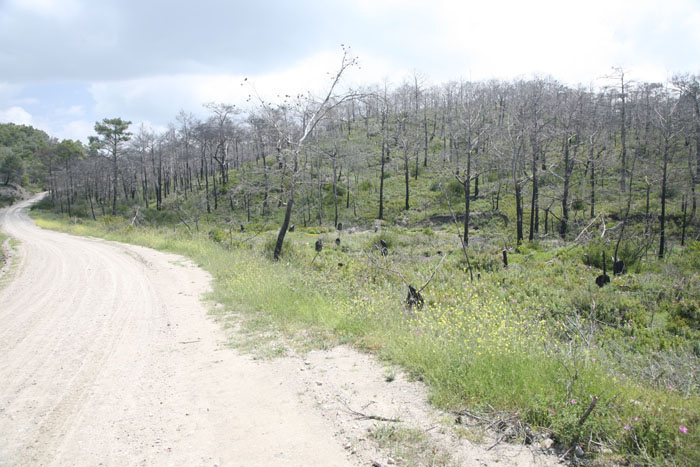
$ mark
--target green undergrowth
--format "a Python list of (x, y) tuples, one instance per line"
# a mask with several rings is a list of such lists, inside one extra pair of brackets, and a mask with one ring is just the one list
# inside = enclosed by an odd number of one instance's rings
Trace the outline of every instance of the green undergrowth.
[[(471, 282), (454, 232), (419, 228), (349, 233), (299, 228), (287, 236), (283, 257), (275, 263), (270, 258), (275, 231), (252, 233), (201, 229), (202, 233), (169, 227), (135, 227), (122, 218), (107, 216), (95, 221), (68, 222), (65, 218), (35, 211), (33, 215), (42, 227), (142, 245), (190, 257), (215, 278), (212, 298), (229, 310), (219, 318), (232, 327), (239, 316), (273, 336), (277, 331), (310, 345), (347, 342), (399, 364), (430, 387), (432, 403), (449, 410), (511, 411), (518, 420), (549, 433), (564, 451), (577, 442), (587, 454), (605, 462), (621, 458), (641, 463), (700, 465), (700, 401), (695, 350), (698, 336), (696, 313), (698, 277), (683, 275), (700, 255), (688, 246), (689, 255), (680, 255), (656, 266), (661, 272), (614, 277), (610, 285), (600, 290), (592, 281), (599, 272), (585, 264), (583, 247), (542, 247), (533, 243), (511, 252), (509, 269), (500, 266), (500, 249), (475, 245), (472, 254), (479, 278)], [(404, 304), (407, 291), (405, 282), (423, 290), (424, 307), (408, 309)], [(685, 279), (672, 286), (665, 278), (675, 270)], [(378, 247), (380, 238), (390, 247), (386, 259)], [(324, 250), (317, 256), (313, 246), (320, 238)]]

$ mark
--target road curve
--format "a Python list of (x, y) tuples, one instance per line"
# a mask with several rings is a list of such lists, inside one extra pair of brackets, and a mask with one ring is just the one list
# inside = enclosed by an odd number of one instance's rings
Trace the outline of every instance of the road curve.
[(184, 258), (139, 247), (71, 236), (37, 228), (26, 213), (29, 200), (0, 212), (0, 227), (19, 240), (11, 280), (0, 288), (0, 466), (31, 465), (136, 465), (335, 466), (350, 465), (347, 455), (317, 412), (307, 410), (286, 384), (285, 373), (273, 374), (264, 366), (219, 345), (224, 336), (208, 317), (199, 297), (209, 289), (210, 276)]

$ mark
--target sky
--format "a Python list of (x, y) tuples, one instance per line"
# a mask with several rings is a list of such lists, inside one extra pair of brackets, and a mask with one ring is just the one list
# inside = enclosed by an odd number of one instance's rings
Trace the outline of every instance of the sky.
[(425, 86), (456, 80), (514, 79), (547, 76), (571, 85), (608, 85), (613, 67), (622, 67), (629, 80), (664, 82), (677, 72), (700, 73), (700, 0), (325, 0), (0, 0), (0, 123), (31, 124), (57, 138), (87, 140), (98, 120), (117, 117), (163, 131), (182, 109), (204, 119), (209, 114), (203, 103), (214, 102), (246, 106), (246, 97), (254, 92), (273, 102), (278, 95), (321, 92), (340, 63), (344, 44), (360, 63), (342, 78), (345, 87), (388, 83), (395, 86), (419, 76)]

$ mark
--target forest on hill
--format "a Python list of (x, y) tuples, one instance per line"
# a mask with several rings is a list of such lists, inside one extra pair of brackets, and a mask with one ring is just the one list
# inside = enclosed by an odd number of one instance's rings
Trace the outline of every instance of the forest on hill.
[(50, 138), (45, 132), (26, 125), (0, 124), (0, 207), (11, 203), (20, 196), (19, 189), (16, 184), (27, 186), (35, 186), (42, 183), (44, 179), (41, 172), (41, 163), (38, 159), (38, 155), (44, 150), (48, 149), (50, 144)]
[[(206, 120), (181, 111), (163, 134), (116, 117), (97, 122), (89, 144), (32, 136), (36, 142), (21, 149), (11, 135), (23, 128), (12, 126), (0, 128), (0, 176), (40, 184), (50, 191), (37, 214), (41, 225), (139, 243), (192, 255), (215, 276), (217, 298), (232, 309), (245, 309), (293, 333), (306, 326), (377, 353), (400, 364), (431, 387), (434, 403), (459, 413), (501, 417), (504, 436), (532, 443), (531, 427), (570, 460), (694, 464), (700, 462), (700, 228), (697, 200), (700, 180), (700, 75), (676, 75), (670, 83), (633, 82), (619, 69), (603, 88), (570, 87), (551, 79), (476, 82), (458, 81), (428, 87), (417, 76), (396, 87), (376, 87), (340, 92), (336, 86), (352, 60), (347, 59), (333, 78), (327, 94), (289, 96), (275, 104), (253, 97), (249, 109), (223, 103), (208, 103)], [(21, 169), (1, 169), (19, 154)]]
[[(460, 204), (452, 207), (461, 217), (468, 245), (471, 200), (490, 200), (487, 210), (512, 214), (507, 243), (515, 245), (554, 233), (566, 240), (596, 217), (618, 220), (630, 215), (645, 219), (645, 237), (655, 237), (655, 253), (663, 257), (670, 231), (684, 243), (688, 234), (697, 237), (696, 218), (700, 162), (700, 91), (696, 76), (678, 76), (671, 85), (626, 82), (623, 71), (619, 71), (616, 85), (598, 90), (567, 87), (552, 80), (477, 83), (459, 82), (424, 88), (417, 80), (394, 89), (368, 89), (340, 96), (330, 95), (324, 105), (303, 95), (274, 107), (266, 104), (245, 112), (229, 104), (206, 104), (211, 116), (203, 122), (182, 111), (166, 133), (156, 134), (146, 127), (131, 128), (121, 119), (105, 119), (89, 147), (68, 140), (42, 147), (40, 158), (54, 203), (68, 212), (78, 200), (87, 200), (92, 218), (137, 204), (160, 211), (169, 199), (178, 198), (177, 207), (191, 215), (199, 212), (233, 214), (240, 222), (275, 218), (294, 192), (294, 222), (304, 225), (368, 224), (374, 219), (408, 222), (411, 217), (449, 214), (441, 194), (462, 192)], [(201, 206), (187, 204), (189, 193), (202, 192)], [(424, 179), (431, 179), (431, 194), (419, 192)], [(629, 231), (629, 239), (636, 242), (640, 237)], [(328, 209), (327, 196), (333, 197), (332, 208)]]

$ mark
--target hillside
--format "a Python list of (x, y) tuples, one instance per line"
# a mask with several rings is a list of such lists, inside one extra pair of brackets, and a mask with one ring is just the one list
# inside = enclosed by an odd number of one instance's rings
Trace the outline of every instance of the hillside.
[(28, 199), (28, 194), (25, 188), (39, 185), (43, 177), (42, 173), (41, 158), (45, 150), (49, 147), (50, 139), (46, 133), (26, 125), (17, 125), (10, 123), (0, 123), (0, 207), (10, 204), (16, 200)]
[(244, 114), (232, 106), (213, 104), (207, 122), (181, 114), (170, 131), (158, 136), (144, 128), (131, 135), (128, 120), (106, 119), (96, 125), (97, 136), (87, 149), (73, 142), (57, 143), (47, 154), (50, 195), (41, 206), (40, 224), (81, 234), (103, 236), (185, 254), (195, 259), (215, 277), (216, 299), (226, 305), (231, 321), (242, 311), (244, 325), (263, 328), (313, 346), (345, 341), (396, 362), (430, 386), (433, 403), (458, 414), (509, 419), (512, 437), (528, 442), (530, 430), (551, 439), (558, 454), (571, 460), (578, 451), (591, 461), (697, 464), (700, 441), (700, 250), (696, 192), (700, 170), (696, 83), (697, 77), (680, 77), (674, 90), (646, 83), (620, 89), (594, 90), (571, 89), (552, 81), (456, 83), (425, 89), (406, 85), (383, 95), (369, 89), (352, 99), (330, 93), (327, 100), (304, 98), (275, 107), (265, 105)]

